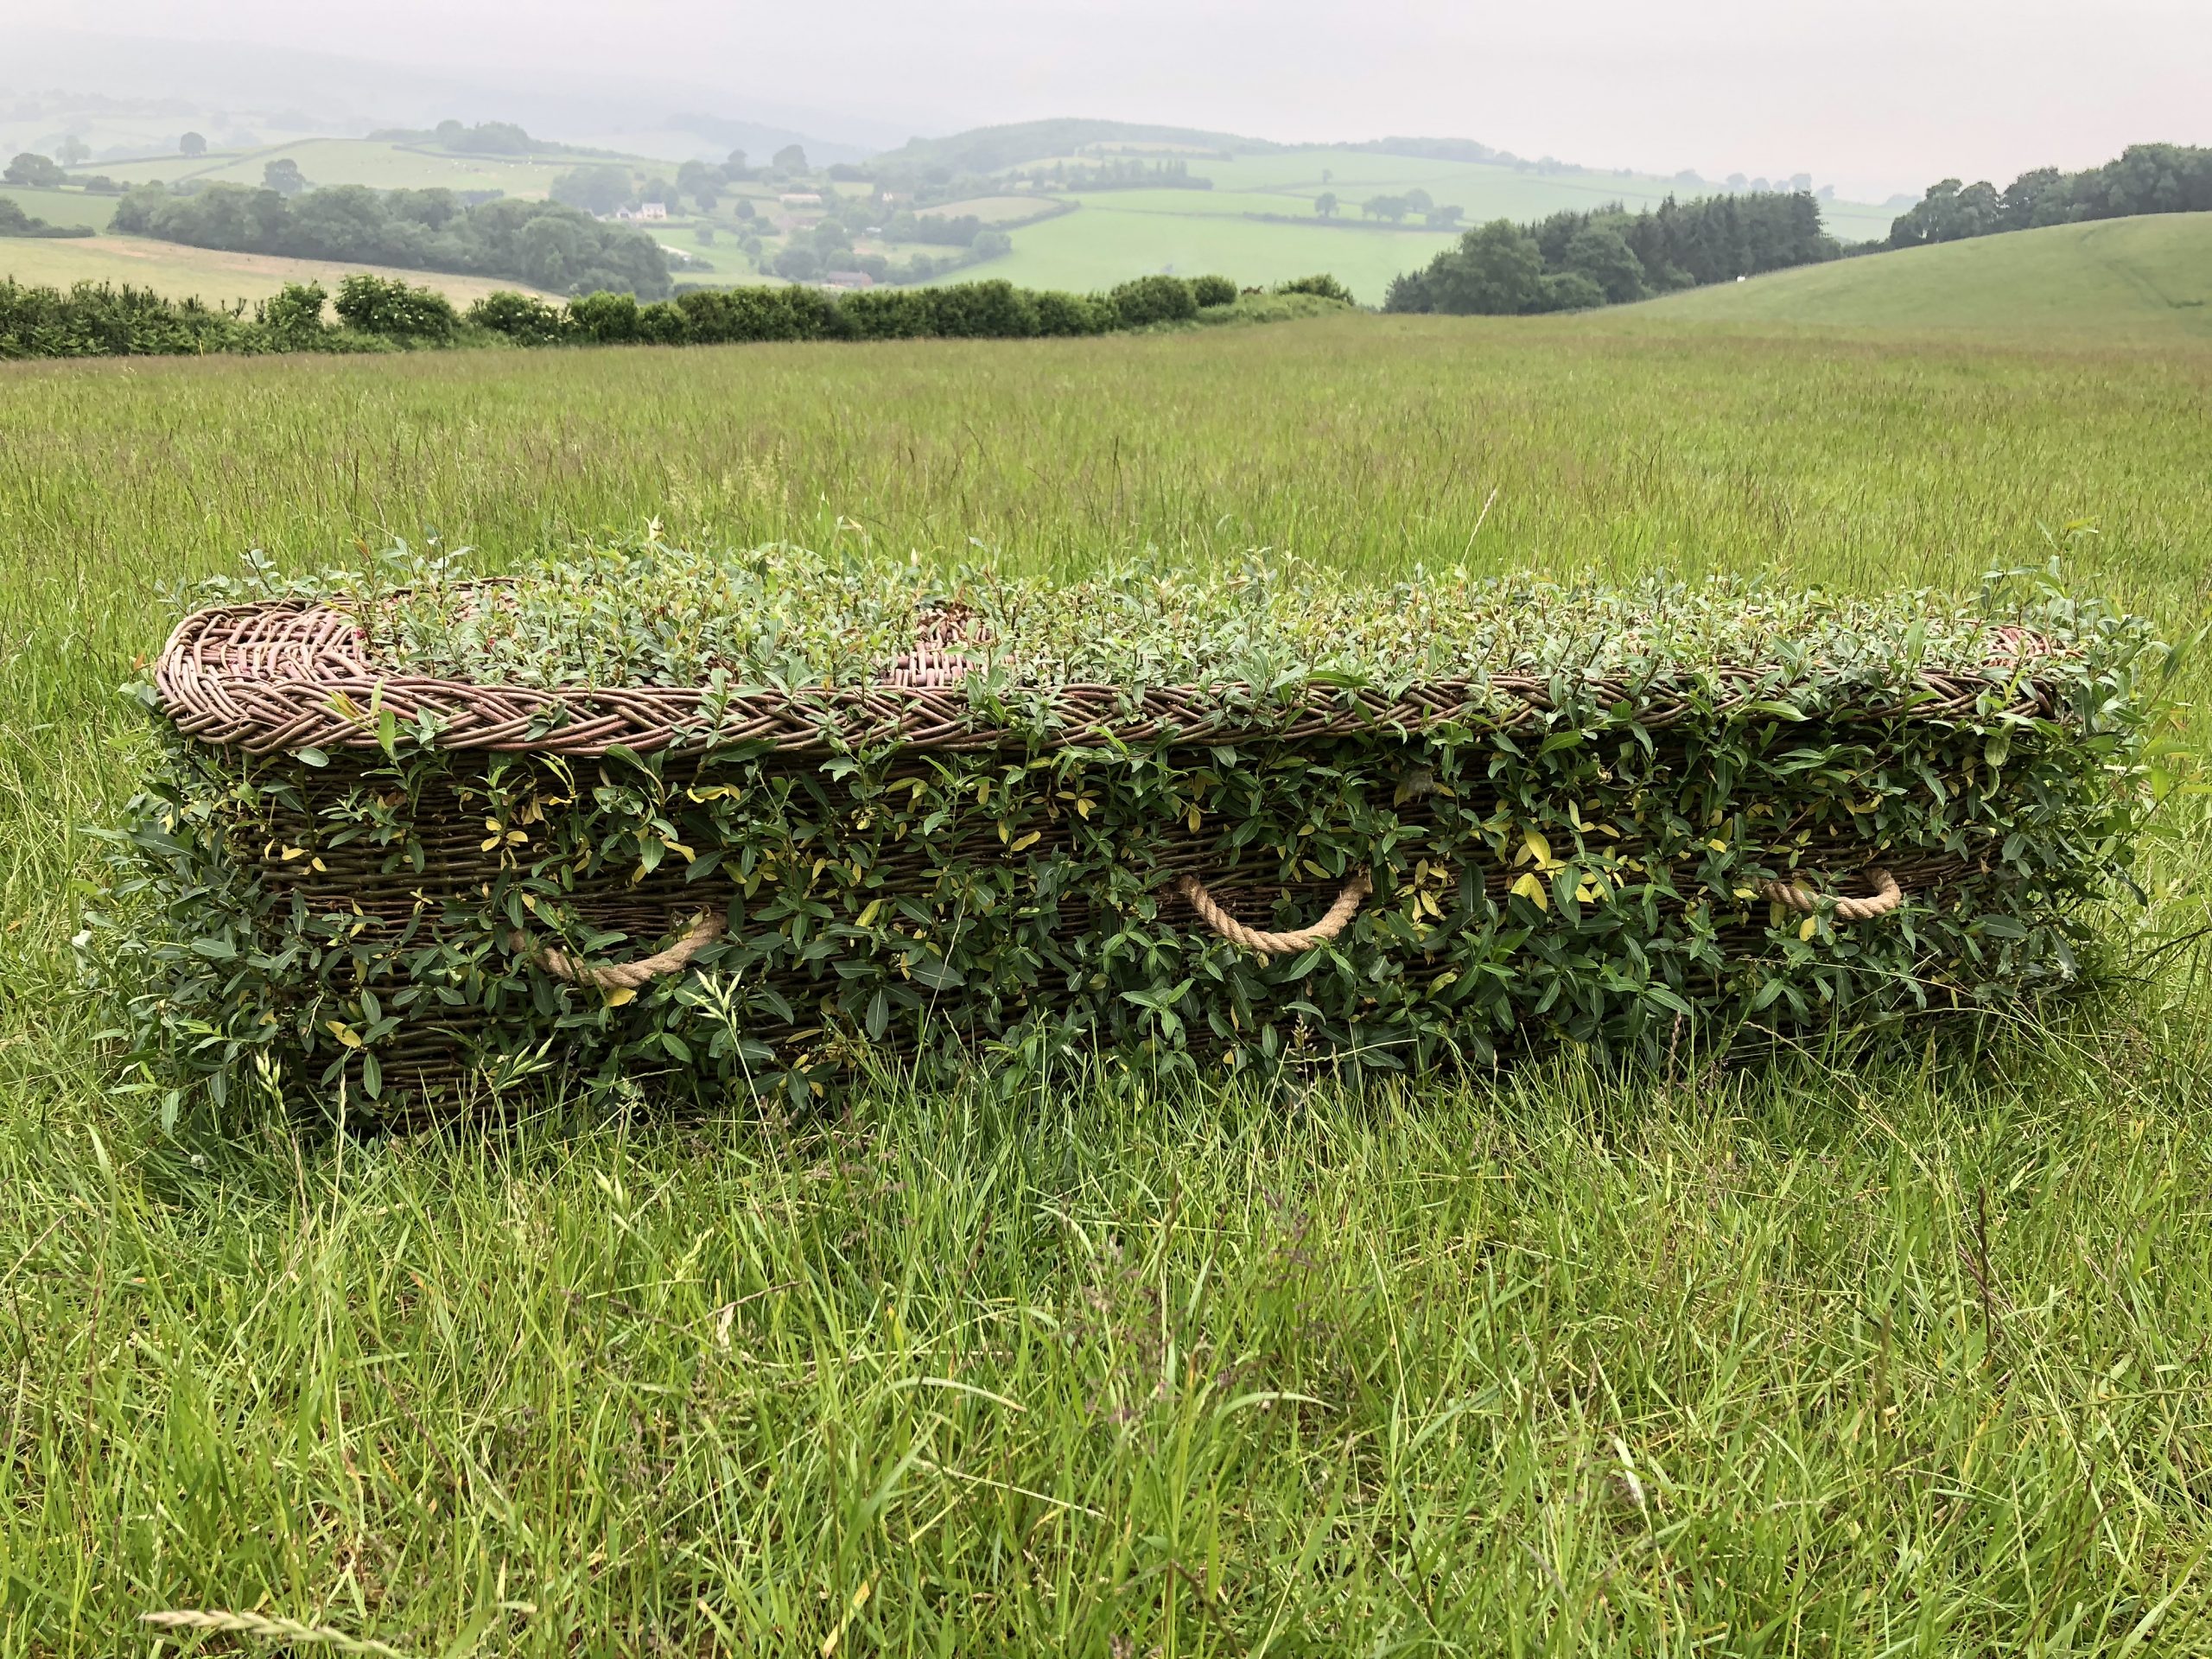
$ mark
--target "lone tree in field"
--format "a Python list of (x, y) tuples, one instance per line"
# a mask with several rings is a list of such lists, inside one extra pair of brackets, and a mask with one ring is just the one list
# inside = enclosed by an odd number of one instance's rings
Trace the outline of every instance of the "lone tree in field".
[(181, 136), (178, 147), (181, 153), (188, 157), (196, 157), (204, 156), (207, 149), (207, 142), (202, 135), (195, 131), (187, 131)]
[(73, 133), (65, 137), (57, 147), (56, 156), (64, 167), (74, 167), (88, 160), (92, 153), (90, 148), (82, 138)]
[(295, 158), (281, 157), (264, 163), (264, 185), (288, 199), (301, 194), (309, 188), (308, 181), (304, 177)]
[(45, 155), (28, 151), (17, 154), (8, 164), (0, 179), (8, 184), (28, 188), (51, 188), (63, 183), (66, 176), (61, 167)]
[(1333, 192), (1322, 192), (1313, 200), (1317, 216), (1325, 219), (1332, 218), (1336, 215), (1338, 206), (1338, 199)]

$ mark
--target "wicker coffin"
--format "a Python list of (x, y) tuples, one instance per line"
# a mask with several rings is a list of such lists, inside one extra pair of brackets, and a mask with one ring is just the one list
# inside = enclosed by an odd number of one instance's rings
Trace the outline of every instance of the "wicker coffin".
[[(571, 778), (611, 757), (645, 757), (666, 777), (724, 776), (713, 769), (736, 756), (742, 784), (773, 799), (796, 781), (818, 792), (831, 762), (861, 753), (875, 755), (877, 781), (921, 779), (947, 757), (1028, 749), (969, 695), (961, 618), (923, 618), (914, 645), (871, 686), (713, 697), (698, 688), (543, 688), (415, 677), (381, 666), (352, 613), (296, 600), (209, 609), (186, 619), (163, 650), (154, 677), (162, 711), (200, 764), (226, 764), (283, 785), (260, 789), (232, 824), (238, 867), (269, 895), (259, 914), (343, 921), (358, 964), (365, 942), (388, 941), (391, 958), (456, 937), (511, 978), (487, 992), (477, 979), (365, 1048), (376, 1055), (381, 1096), (410, 1111), (465, 1088), (488, 1057), (553, 1031), (553, 1049), (603, 1047), (609, 1026), (643, 1008), (630, 994), (662, 990), (713, 968), (762, 926), (758, 906), (680, 860), (641, 873), (571, 860), (556, 870), (503, 839), (497, 817), (486, 820), (493, 778), (515, 776), (517, 763)], [(1052, 688), (1058, 745), (1103, 758), (1285, 751), (1385, 760), (1394, 785), (1361, 820), (1382, 826), (1374, 861), (1321, 874), (1236, 843), (1233, 826), (1211, 816), (1103, 827), (1072, 812), (1044, 811), (1031, 834), (957, 821), (939, 832), (875, 848), (868, 871), (879, 897), (943, 890), (946, 871), (1046, 868), (1058, 853), (1077, 874), (1068, 888), (1006, 925), (1047, 966), (989, 999), (931, 995), (927, 1017), (955, 1037), (1057, 1016), (1085, 992), (1096, 940), (1135, 914), (1194, 956), (1224, 951), (1274, 964), (1283, 1007), (1308, 994), (1318, 949), (1346, 975), (1380, 971), (1369, 965), (1434, 950), (1418, 894), (1402, 903), (1418, 852), (1465, 843), (1464, 827), (1493, 810), (1465, 760), (1471, 741), (1542, 732), (1559, 702), (1559, 682), (1540, 675), (1418, 683), (1389, 694), (1313, 688), (1306, 708), (1260, 724), (1220, 689), (1153, 688), (1138, 696), (1108, 684)], [(1961, 915), (1993, 900), (1977, 888), (1991, 880), (1993, 843), (1951, 836), (1919, 844), (1863, 833), (1847, 812), (1802, 810), (1786, 868), (1769, 868), (1709, 919), (1726, 952), (1748, 956), (1766, 949), (1777, 922), (1814, 917), (1836, 931), (1898, 925), (1895, 914)], [(1887, 734), (1912, 726), (2055, 721), (2062, 715), (2037, 664), (2050, 660), (2036, 635), (1996, 629), (1982, 666), (1923, 673), (1910, 693), (1829, 713), (1823, 729), (1854, 726), (1877, 750)], [(744, 1034), (759, 1048), (818, 1059), (865, 1037), (911, 1041), (912, 1030), (867, 1031), (836, 1014), (838, 973), (866, 976), (861, 927), (828, 965), (792, 952), (760, 957)], [(1653, 766), (1692, 776), (1704, 735), (1771, 693), (1754, 666), (1709, 680), (1699, 694), (1579, 685), (1574, 695), (1590, 708), (1633, 703)], [(1494, 929), (1522, 880), (1510, 861), (1462, 857), (1437, 880), (1458, 917), (1490, 906)], [(487, 933), (486, 901), (531, 871), (558, 881), (559, 917), (508, 906)], [(1235, 1043), (1274, 1004), (1241, 990), (1242, 1014), (1190, 1033), (1194, 1046)], [(345, 803), (389, 802), (377, 836), (332, 834)], [(435, 748), (442, 767), (403, 785), (392, 739)], [(1616, 868), (1634, 868), (1636, 835), (1617, 835), (1601, 849)], [(545, 1011), (612, 1003), (589, 1031)], [(320, 1006), (299, 1022), (311, 1049), (319, 1032), (345, 1026)], [(1712, 901), (1675, 893), (1654, 902), (1662, 932), (1669, 915)], [(886, 942), (910, 953), (921, 923)], [(298, 994), (330, 1000), (330, 978)], [(1558, 922), (1524, 906), (1522, 923)]]

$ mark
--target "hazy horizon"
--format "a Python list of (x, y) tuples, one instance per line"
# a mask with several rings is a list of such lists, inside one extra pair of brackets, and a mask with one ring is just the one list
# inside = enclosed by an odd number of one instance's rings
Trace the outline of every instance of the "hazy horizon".
[[(527, 31), (486, 0), (386, 0), (373, 38), (361, 39), (345, 16), (247, 0), (221, 5), (123, 0), (68, 15), (0, 0), (0, 30), (28, 41), (43, 25), (131, 41), (314, 53), (402, 67), (429, 83), (524, 88), (585, 99), (665, 86), (704, 113), (879, 149), (909, 137), (1064, 114), (1206, 127), (1292, 143), (1409, 135), (1467, 137), (1522, 155), (1654, 173), (1812, 175), (1847, 199), (1877, 201), (1948, 175), (2005, 181), (2028, 167), (2091, 165), (2134, 142), (2212, 142), (2202, 66), (2212, 27), (2199, 0), (2041, 0), (1763, 5), (1715, 0), (1662, 15), (1625, 0), (1589, 0), (1567, 32), (1548, 12), (1402, 0), (1351, 11), (1306, 0), (1235, 0), (1198, 8), (1151, 0), (1071, 0), (1014, 7), (1001, 0), (950, 0), (923, 11), (877, 0), (848, 0), (828, 32), (815, 14), (757, 5), (716, 11), (690, 0), (638, 0), (616, 18), (579, 0), (540, 0)], [(105, 92), (100, 54), (19, 51), (16, 65), (0, 59), (0, 88)], [(488, 107), (446, 111), (471, 120), (507, 113)]]

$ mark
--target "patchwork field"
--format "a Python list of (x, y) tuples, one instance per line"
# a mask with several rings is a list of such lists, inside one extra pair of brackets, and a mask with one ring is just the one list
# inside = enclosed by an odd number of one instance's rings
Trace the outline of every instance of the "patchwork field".
[(494, 189), (523, 197), (544, 197), (553, 180), (579, 163), (575, 157), (519, 158), (454, 156), (424, 147), (359, 139), (309, 137), (241, 152), (212, 153), (195, 158), (180, 156), (105, 164), (84, 170), (104, 173), (126, 184), (154, 180), (172, 183), (189, 180), (260, 185), (266, 163), (283, 157), (294, 160), (312, 186), (357, 184), (379, 188), (443, 188), (457, 190)]
[(2152, 215), (2044, 228), (1896, 251), (1767, 274), (1738, 283), (1692, 290), (1639, 307), (1649, 315), (1704, 321), (1776, 321), (1866, 327), (2003, 331), (2155, 341), (2212, 339), (2212, 213)]
[(765, 539), (1071, 572), (1138, 546), (1216, 563), (1263, 545), (1380, 574), (1423, 563), (1571, 574), (1734, 569), (1870, 591), (2066, 556), (2069, 572), (2187, 633), (2212, 609), (2212, 347), (1708, 327), (1651, 312), (1533, 321), (1347, 316), (1268, 327), (1071, 341), (443, 353), (372, 359), (145, 359), (0, 368), (0, 1650), (143, 1652), (145, 1612), (198, 1610), (296, 1651), (971, 1653), (2212, 1654), (2212, 891), (2202, 800), (2175, 797), (2145, 879), (2149, 905), (2113, 906), (2099, 991), (1970, 1030), (1937, 1020), (1909, 1051), (1837, 1046), (1756, 1070), (1688, 1052), (1662, 1075), (1610, 1076), (1572, 1058), (1385, 1090), (1197, 1094), (1095, 1071), (880, 1090), (798, 1119), (744, 1101), (680, 1121), (581, 1102), (500, 1137), (334, 1140), (269, 1120), (156, 1128), (155, 1079), (120, 1065), (69, 946), (98, 891), (102, 842), (148, 759), (142, 718), (113, 692), (164, 632), (163, 585), (262, 550), (296, 570), (396, 536), (479, 547), (490, 565), (658, 516), (672, 537), (737, 546)]
[[(1417, 213), (1395, 229), (1363, 217), (1360, 205), (1372, 197), (1427, 190), (1436, 203), (1461, 207), (1467, 226), (1501, 217), (1527, 221), (1564, 208), (1591, 209), (1618, 200), (1634, 209), (1720, 189), (1635, 172), (1436, 161), (1327, 145), (1233, 156), (1188, 156), (1192, 174), (1214, 181), (1211, 190), (1119, 190), (1054, 194), (1049, 200), (1076, 202), (1078, 212), (1014, 230), (1012, 253), (945, 278), (1002, 277), (1020, 283), (1088, 291), (1160, 270), (1190, 275), (1216, 270), (1255, 284), (1329, 270), (1367, 302), (1378, 303), (1391, 277), (1427, 263), (1457, 232), (1425, 229)], [(556, 156), (518, 159), (450, 155), (429, 146), (312, 137), (247, 151), (158, 156), (85, 168), (124, 181), (260, 183), (268, 162), (291, 159), (313, 186), (359, 184), (381, 188), (440, 187), (542, 199), (562, 173), (601, 158)], [(944, 217), (973, 213), (992, 225), (1028, 219), (1047, 204), (1024, 188), (926, 208)], [(1886, 236), (1893, 212), (1869, 204), (1828, 202), (1822, 208), (1829, 231), (1848, 242)], [(678, 219), (676, 245), (690, 246), (683, 226), (710, 223), (720, 239), (768, 227), (740, 226), (733, 210), (741, 194), (768, 207), (779, 188), (764, 182), (731, 190), (714, 214)], [(716, 283), (759, 281), (753, 262), (732, 248), (708, 254)], [(66, 203), (98, 200), (98, 218), (83, 205), (45, 214), (52, 222), (105, 225), (112, 200), (32, 192)], [(674, 163), (627, 157), (639, 180), (674, 175)], [(1326, 192), (1340, 200), (1333, 223), (1316, 215), (1315, 200)], [(1060, 157), (1069, 168), (1096, 167), (1100, 156)], [(1053, 162), (1026, 162), (1011, 175), (1033, 174)]]

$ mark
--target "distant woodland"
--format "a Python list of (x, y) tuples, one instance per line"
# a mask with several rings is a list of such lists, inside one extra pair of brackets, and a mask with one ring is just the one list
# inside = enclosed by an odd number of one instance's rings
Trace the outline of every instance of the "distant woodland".
[(1893, 222), (1888, 245), (1900, 248), (2053, 225), (2144, 214), (2212, 211), (2212, 148), (2162, 144), (2129, 146), (2117, 160), (2070, 175), (2050, 166), (2023, 173), (2001, 192), (1987, 180), (1967, 185), (1952, 177), (1929, 186), (1921, 201)]
[(1525, 226), (1502, 219), (1471, 229), (1421, 270), (1399, 276), (1391, 285), (1383, 308), (1392, 311), (1524, 315), (1630, 302), (1665, 292), (1836, 257), (1843, 249), (1822, 230), (1819, 203), (1808, 192), (1710, 197), (1630, 213), (1617, 204), (1587, 212), (1561, 212)]

